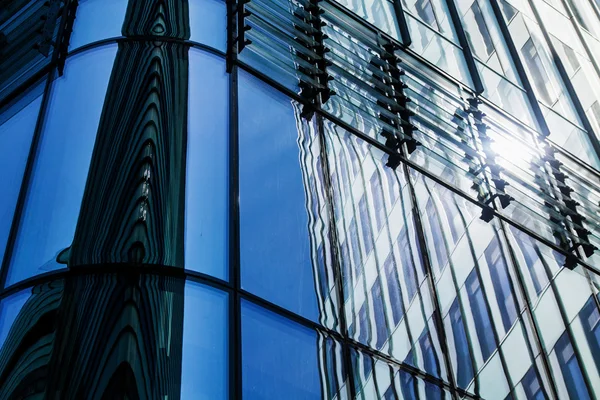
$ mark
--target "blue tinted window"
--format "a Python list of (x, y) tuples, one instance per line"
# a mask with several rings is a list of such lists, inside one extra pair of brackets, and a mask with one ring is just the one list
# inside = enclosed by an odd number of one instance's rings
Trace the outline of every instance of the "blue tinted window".
[(508, 330), (514, 322), (517, 316), (517, 312), (510, 281), (508, 270), (500, 249), (497, 239), (494, 239), (485, 251), (485, 257), (488, 264), (499, 308), (501, 312), (502, 319), (505, 330)]
[(265, 310), (251, 303), (242, 302), (242, 357), (243, 399), (248, 400), (278, 400), (282, 399), (299, 400), (321, 399), (321, 392), (317, 354), (317, 338), (315, 332)]
[(417, 382), (415, 378), (409, 373), (404, 371), (399, 372), (400, 377), (400, 381), (402, 394), (405, 399), (412, 400), (418, 398), (416, 394), (416, 386)]
[(411, 251), (406, 227), (401, 230), (397, 240), (402, 264), (402, 270), (404, 275), (404, 279), (407, 289), (407, 294), (409, 301), (413, 298), (416, 293), (417, 288), (417, 284), (413, 261), (412, 263)]
[[(9, 234), (26, 164), (41, 102), (41, 95), (33, 100), (30, 95), (26, 97), (7, 110), (3, 110), (0, 120), (0, 185), (2, 189), (0, 197), (0, 264), (2, 261)], [(8, 119), (3, 121), (2, 117), (12, 114)]]
[(402, 299), (401, 290), (397, 274), (397, 266), (391, 252), (386, 259), (383, 266), (385, 273), (388, 291), (390, 299), (394, 327), (399, 323), (403, 316), (404, 305)]
[(485, 302), (484, 295), (481, 288), (480, 283), (476, 270), (473, 270), (467, 279), (466, 283), (466, 287), (477, 333), (477, 337), (481, 348), (483, 360), (487, 360), (496, 347), (495, 338), (493, 334), (493, 329), (489, 313)]
[[(5, 341), (8, 337), (10, 330), (19, 314), (19, 313), (31, 295), (31, 289), (27, 289), (3, 299), (0, 303), (0, 353)], [(17, 333), (20, 335), (23, 333)]]
[(311, 319), (316, 320), (318, 314), (314, 284), (309, 235), (309, 221), (305, 203), (305, 186), (301, 169), (299, 144), (308, 142), (299, 139), (296, 122), (297, 114), (290, 100), (275, 90), (242, 72), (239, 78), (239, 168), (240, 187), (240, 249), (242, 284), (245, 289)]
[(429, 332), (424, 332), (419, 339), (419, 343), (421, 350), (423, 358), (424, 371), (434, 376), (439, 377), (440, 372), (439, 369), (439, 364), (435, 350), (433, 346)]
[(540, 385), (536, 371), (533, 365), (524, 376), (522, 381), (527, 400), (545, 400), (545, 396), (541, 386)]
[(350, 245), (352, 253), (354, 271), (354, 275), (356, 278), (361, 275), (362, 269), (362, 259), (361, 255), (359, 239), (358, 234), (358, 229), (356, 221), (353, 217), (350, 223), (348, 235), (350, 236)]
[(471, 355), (461, 311), (457, 300), (456, 299), (450, 309), (449, 313), (454, 341), (454, 345), (457, 356), (457, 383), (459, 387), (466, 389), (473, 377), (473, 368), (471, 360)]
[(379, 232), (384, 223), (386, 216), (385, 208), (384, 207), (383, 194), (381, 189), (381, 185), (378, 173), (375, 171), (371, 177), (369, 185), (370, 189), (373, 199), (373, 206), (375, 214), (376, 220), (376, 232)]
[(327, 297), (329, 293), (329, 286), (327, 274), (326, 275), (325, 255), (323, 247), (323, 243), (321, 243), (317, 249), (317, 268), (319, 288), (323, 298)]
[(225, 51), (226, 49), (226, 36), (227, 31), (226, 24), (226, 5), (224, 0), (189, 0), (189, 14), (191, 33), (191, 40)]
[(525, 260), (526, 265), (532, 280), (536, 293), (539, 295), (548, 282), (548, 279), (538, 253), (539, 251), (535, 242), (530, 236), (520, 231), (513, 227), (511, 227), (511, 231), (515, 237), (515, 240)]
[(185, 260), (186, 268), (206, 273), (227, 280), (228, 191), (228, 80), (223, 59), (191, 48), (189, 55), (189, 95), (187, 151)]
[(365, 249), (365, 254), (367, 258), (374, 246), (374, 242), (372, 228), (366, 201), (366, 197), (364, 194), (359, 201), (359, 208), (361, 228), (362, 238)]
[(365, 301), (361, 307), (358, 314), (358, 318), (359, 322), (358, 324), (359, 332), (358, 341), (364, 344), (368, 344), (369, 339), (370, 335), (371, 325), (368, 317), (367, 304)]
[(593, 297), (590, 297), (583, 308), (580, 314), (581, 321), (584, 328), (589, 346), (597, 367), (600, 371), (600, 313)]
[(228, 325), (227, 321), (228, 311), (227, 293), (193, 282), (187, 282), (185, 289), (183, 345), (182, 357), (181, 398), (185, 400), (202, 398), (211, 399), (227, 399), (228, 393)]
[(433, 239), (433, 243), (430, 245), (433, 246), (436, 256), (437, 260), (437, 264), (434, 266), (440, 271), (445, 265), (448, 259), (446, 249), (444, 243), (444, 239), (441, 227), (434, 206), (432, 199), (430, 198), (427, 202), (426, 207), (426, 211), (428, 218), (430, 228)]
[(571, 399), (585, 400), (590, 398), (582, 373), (580, 366), (571, 343), (567, 332), (565, 332), (558, 341), (555, 347), (556, 353), (567, 390)]
[(350, 292), (347, 288), (352, 286), (351, 267), (351, 263), (348, 244), (348, 238), (341, 245), (341, 261), (340, 259), (342, 270), (342, 274), (345, 301), (348, 297)]
[(386, 341), (389, 335), (387, 326), (387, 322), (385, 316), (385, 312), (383, 300), (383, 294), (380, 279), (376, 279), (372, 287), (371, 291), (371, 295), (373, 302), (373, 309), (375, 324), (376, 331), (377, 335), (376, 342), (376, 348), (380, 349)]
[(329, 399), (333, 399), (339, 390), (339, 384), (337, 374), (337, 362), (338, 360), (336, 348), (336, 343), (330, 338), (325, 339), (326, 353), (327, 382)]
[(20, 227), (7, 277), (7, 286), (23, 279), (62, 267), (55, 260), (58, 253), (71, 245), (75, 230), (97, 130), (117, 46), (107, 46), (68, 59), (64, 75), (54, 81), (50, 100), (33, 170)]
[(122, 36), (122, 28), (127, 8), (128, 0), (79, 0), (73, 30), (69, 44), (69, 49), (75, 49), (84, 45), (94, 42), (109, 38)]

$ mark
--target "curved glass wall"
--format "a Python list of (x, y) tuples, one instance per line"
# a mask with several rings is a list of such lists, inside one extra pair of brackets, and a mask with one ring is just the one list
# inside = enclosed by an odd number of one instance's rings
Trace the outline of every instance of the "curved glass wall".
[[(0, 392), (12, 397), (35, 396), (80, 398), (91, 392), (103, 397), (210, 399), (521, 399), (540, 398), (591, 399), (600, 397), (600, 263), (592, 248), (600, 245), (600, 179), (593, 167), (594, 150), (580, 114), (581, 90), (565, 83), (559, 60), (569, 56), (567, 49), (554, 59), (531, 4), (511, 5), (490, 0), (459, 4), (449, 2), (323, 1), (312, 7), (305, 2), (253, 0), (245, 4), (246, 46), (227, 47), (227, 4), (219, 0), (168, 1), (143, 9), (138, 1), (81, 0), (75, 10), (69, 54), (52, 62), (50, 70), (0, 106), (0, 163), (2, 183), (0, 231)], [(551, 6), (571, 24), (570, 34), (549, 29), (552, 38), (572, 45), (581, 64), (593, 64), (587, 48), (574, 40), (581, 34), (595, 35), (570, 1)], [(573, 127), (560, 133), (584, 138), (577, 144), (541, 134), (543, 122), (556, 130), (551, 114)], [(517, 12), (532, 33), (532, 50), (514, 40)], [(533, 70), (554, 65), (548, 97)]]

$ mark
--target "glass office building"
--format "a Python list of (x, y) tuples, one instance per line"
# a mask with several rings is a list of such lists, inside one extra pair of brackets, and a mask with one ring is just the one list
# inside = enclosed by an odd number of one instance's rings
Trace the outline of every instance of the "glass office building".
[(7, 0), (0, 7), (0, 399), (363, 399), (597, 399), (600, 393), (600, 0)]

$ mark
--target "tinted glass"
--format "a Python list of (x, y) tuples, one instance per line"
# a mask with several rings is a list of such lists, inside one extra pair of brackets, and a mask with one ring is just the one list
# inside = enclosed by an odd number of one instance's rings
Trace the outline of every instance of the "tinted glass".
[(182, 380), (181, 399), (226, 399), (228, 392), (228, 325), (227, 320), (228, 312), (228, 297), (226, 293), (194, 282), (187, 282), (185, 290), (182, 374)]
[(242, 284), (244, 288), (266, 299), (312, 319), (317, 319), (317, 312), (308, 225), (309, 217), (305, 203), (306, 199), (305, 184), (300, 163), (299, 135), (297, 127), (298, 114), (290, 100), (266, 85), (242, 73), (239, 82), (239, 118), (240, 230), (240, 249)]
[(243, 399), (248, 400), (278, 400), (282, 399), (299, 400), (321, 399), (321, 392), (319, 374), (319, 364), (317, 358), (317, 338), (315, 332), (283, 318), (250, 303), (242, 302), (242, 347)]
[(68, 60), (63, 76), (54, 81), (50, 100), (33, 170), (22, 218), (7, 278), (7, 286), (23, 279), (62, 267), (55, 260), (58, 253), (71, 245), (76, 225), (103, 103), (116, 51), (116, 46), (107, 46), (82, 54)]
[[(0, 263), (3, 258), (16, 204), (21, 186), (22, 179), (26, 164), (41, 102), (41, 95), (33, 99), (28, 96), (0, 115), (0, 186), (1, 190), (0, 201)], [(1, 120), (4, 115), (8, 116), (12, 114), (7, 120)]]
[(227, 31), (226, 24), (227, 20), (226, 5), (224, 0), (189, 0), (189, 13), (191, 33), (191, 40), (225, 51), (226, 49), (226, 37)]
[(69, 49), (75, 49), (86, 44), (113, 37), (120, 37), (123, 23), (127, 8), (128, 0), (80, 0), (77, 11), (72, 33), (69, 44)]
[(186, 268), (209, 274), (227, 280), (228, 187), (228, 80), (223, 59), (197, 50), (191, 49), (190, 54), (188, 129), (187, 173), (186, 182), (186, 227), (185, 260)]

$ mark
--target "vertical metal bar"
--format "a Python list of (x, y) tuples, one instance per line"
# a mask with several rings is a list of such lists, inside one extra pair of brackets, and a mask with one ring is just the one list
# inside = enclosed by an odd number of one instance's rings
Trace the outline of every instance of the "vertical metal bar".
[(393, 0), (393, 5), (400, 32), (402, 44), (406, 47), (408, 47), (412, 44), (412, 40), (404, 12), (403, 7), (401, 0)]
[(229, 347), (230, 395), (230, 399), (234, 400), (242, 398), (242, 360), (241, 301), (240, 292), (241, 286), (239, 216), (239, 123), (238, 100), (238, 67), (234, 64), (230, 73), (229, 86), (229, 180), (229, 278), (233, 287), (232, 295), (230, 299), (230, 309), (229, 316), (230, 328)]
[(460, 46), (462, 47), (465, 58), (474, 86), (475, 92), (479, 94), (483, 93), (485, 89), (481, 77), (477, 68), (473, 53), (471, 49), (464, 29), (461, 20), (457, 7), (453, 0), (446, 0), (446, 1), (451, 19), (456, 30)]

